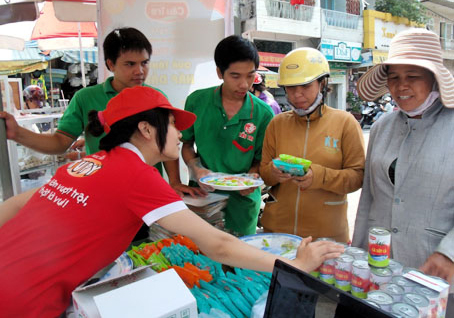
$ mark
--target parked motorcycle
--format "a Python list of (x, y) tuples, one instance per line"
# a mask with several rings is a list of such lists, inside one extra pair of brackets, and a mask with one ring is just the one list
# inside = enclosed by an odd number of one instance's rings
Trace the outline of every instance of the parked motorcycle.
[(374, 102), (367, 102), (362, 112), (362, 116), (359, 123), (360, 123), (361, 128), (363, 128), (367, 125), (371, 126), (373, 124), (373, 120), (374, 118), (377, 114), (378, 113), (382, 111), (380, 105), (379, 105)]

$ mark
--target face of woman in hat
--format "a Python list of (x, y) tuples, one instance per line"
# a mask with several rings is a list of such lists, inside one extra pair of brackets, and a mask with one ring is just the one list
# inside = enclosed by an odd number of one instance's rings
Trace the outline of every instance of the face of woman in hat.
[(288, 99), (291, 104), (296, 108), (301, 109), (308, 109), (315, 101), (321, 88), (320, 86), (323, 85), (317, 80), (312, 81), (312, 82), (305, 85), (289, 86), (285, 87), (287, 94)]
[(389, 65), (387, 75), (388, 73), (387, 82), (388, 88), (393, 98), (400, 108), (406, 111), (410, 111), (416, 109), (425, 101), (432, 89), (435, 79), (433, 74), (425, 68), (413, 65), (408, 65), (399, 64), (395, 65)]

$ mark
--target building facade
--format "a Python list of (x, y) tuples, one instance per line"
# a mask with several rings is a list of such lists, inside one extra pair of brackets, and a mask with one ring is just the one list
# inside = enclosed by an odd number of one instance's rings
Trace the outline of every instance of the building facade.
[(277, 88), (277, 73), (279, 65), (286, 53), (293, 49), (301, 47), (311, 47), (320, 50), (330, 63), (331, 75), (329, 81), (331, 92), (328, 97), (327, 104), (335, 108), (347, 110), (346, 97), (348, 92), (356, 93), (356, 80), (369, 68), (387, 58), (391, 40), (399, 32), (412, 27), (426, 27), (439, 34), (443, 50), (444, 63), (450, 71), (454, 71), (454, 3), (444, 0), (421, 1), (426, 8), (426, 14), (429, 18), (426, 25), (418, 25), (405, 18), (392, 16), (391, 14), (375, 11), (375, 0), (351, 0), (236, 0), (234, 3), (236, 19), (236, 33), (242, 35), (255, 43), (259, 51), (261, 67), (265, 69), (267, 84), (280, 102), (286, 97), (283, 90)]

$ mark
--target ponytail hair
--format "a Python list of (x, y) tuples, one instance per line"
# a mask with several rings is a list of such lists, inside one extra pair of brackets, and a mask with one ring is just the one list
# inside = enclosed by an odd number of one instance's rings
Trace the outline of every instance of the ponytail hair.
[[(138, 129), (138, 124), (143, 121), (147, 122), (156, 129), (156, 143), (161, 154), (165, 147), (169, 121), (170, 110), (162, 108), (155, 108), (125, 118), (113, 124), (110, 128), (110, 132), (100, 139), (99, 148), (101, 150), (109, 151), (122, 143), (129, 142), (132, 136)], [(91, 110), (88, 115), (88, 124), (86, 128), (86, 132), (91, 134), (96, 137), (101, 136), (104, 132), (104, 128), (99, 119), (97, 110)]]
[(99, 119), (98, 115), (98, 111), (95, 110), (91, 110), (88, 114), (88, 124), (86, 128), (86, 132), (87, 131), (94, 136), (97, 137), (101, 136), (104, 132), (104, 129)]

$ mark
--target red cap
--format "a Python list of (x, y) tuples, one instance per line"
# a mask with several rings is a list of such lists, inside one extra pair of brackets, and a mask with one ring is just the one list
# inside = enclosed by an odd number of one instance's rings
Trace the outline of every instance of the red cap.
[(105, 110), (97, 113), (102, 125), (104, 126), (104, 130), (107, 134), (110, 130), (110, 127), (115, 123), (123, 119), (142, 112), (156, 108), (170, 109), (175, 118), (175, 125), (178, 130), (184, 130), (192, 126), (196, 119), (196, 115), (187, 111), (173, 107), (165, 96), (158, 91), (150, 87), (142, 86), (137, 86), (123, 89), (120, 93), (109, 101)]
[(260, 74), (256, 72), (255, 75), (255, 76), (253, 84), (258, 84), (262, 83), (263, 79), (261, 75)]

